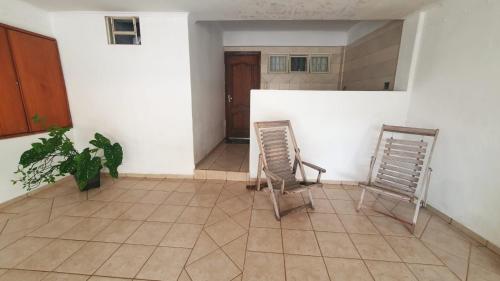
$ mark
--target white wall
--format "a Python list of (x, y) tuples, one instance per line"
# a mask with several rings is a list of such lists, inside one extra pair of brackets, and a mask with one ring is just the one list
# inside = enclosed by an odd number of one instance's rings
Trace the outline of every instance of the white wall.
[(122, 144), (124, 151), (124, 162), (118, 171), (128, 173), (165, 174), (192, 174), (194, 169), (190, 71), (189, 64), (188, 18), (186, 13), (133, 13), (140, 18), (142, 41), (141, 46), (123, 45), (108, 45), (104, 20), (104, 15), (116, 15), (116, 13), (70, 12), (53, 13), (54, 34), (58, 40), (74, 127), (74, 137), (78, 147), (87, 146), (89, 140), (96, 131), (101, 133)]
[[(373, 153), (382, 124), (404, 125), (407, 113), (409, 96), (404, 92), (377, 92), (305, 91), (252, 90), (251, 97), (251, 123), (258, 121), (281, 120), (291, 120), (303, 160), (319, 165), (328, 171), (322, 179), (327, 180), (358, 181), (365, 179), (367, 175), (371, 156)], [(256, 177), (258, 158), (258, 148), (253, 127), (251, 131), (250, 162), (250, 177)]]
[(419, 11), (408, 16), (404, 20), (398, 59), (397, 68), (395, 76), (395, 81), (394, 90), (403, 91), (407, 90), (412, 83), (418, 55), (417, 51), (419, 46), (418, 46), (422, 32), (422, 28), (425, 14)]
[(222, 40), (222, 32), (219, 26), (213, 23), (199, 23), (190, 17), (189, 22), (189, 41), (191, 81), (192, 110), (193, 120), (194, 161), (196, 163), (203, 159), (225, 136), (225, 117), (224, 60), (224, 52)]
[(388, 21), (363, 21), (354, 25), (350, 28), (346, 34), (346, 45), (352, 44), (354, 42), (368, 34), (373, 32), (388, 23)]
[(236, 31), (224, 31), (223, 36), (223, 40), (224, 46), (345, 46), (347, 42), (347, 32), (341, 31), (316, 31), (308, 30), (286, 31), (274, 31), (270, 30), (264, 31), (238, 30)]
[(500, 170), (500, 112), (498, 108), (500, 101), (500, 87), (498, 82), (500, 74), (500, 37), (498, 31), (500, 24), (500, 2), (484, 0), (471, 1), (467, 0), (446, 0), (435, 6), (426, 12), (415, 77), (412, 90), (408, 121), (409, 125), (441, 128), (433, 162), (434, 171), (429, 194), (430, 204), (494, 243), (500, 246), (500, 187), (500, 180), (497, 175)]
[[(17, 164), (22, 153), (29, 148), (31, 143), (36, 141), (38, 138), (47, 136), (45, 134), (37, 134), (28, 136), (5, 139), (0, 139), (0, 203), (21, 195), (26, 192), (19, 186), (13, 186), (11, 181), (14, 177), (14, 172), (17, 168)], [(0, 22), (10, 25), (46, 35), (51, 36), (52, 32), (49, 14), (41, 10), (23, 2), (15, 0), (0, 1)]]

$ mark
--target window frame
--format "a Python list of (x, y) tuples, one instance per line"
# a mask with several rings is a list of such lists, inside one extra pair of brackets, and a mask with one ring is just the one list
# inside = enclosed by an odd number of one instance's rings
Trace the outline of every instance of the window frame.
[[(331, 62), (332, 58), (331, 54), (321, 54), (317, 53), (319, 54), (312, 54), (310, 55), (309, 64), (309, 69), (310, 73), (315, 74), (329, 74), (331, 71)], [(325, 72), (317, 71), (313, 71), (311, 65), (312, 67), (312, 58), (314, 58), (315, 57), (326, 57), (328, 61), (327, 66), (328, 70)]]
[[(138, 23), (140, 25), (139, 17), (135, 16), (105, 16), (105, 21), (107, 30), (108, 44), (111, 45), (140, 45), (142, 44), (140, 32), (140, 27), (138, 28)], [(114, 25), (114, 20), (132, 20), (134, 31), (116, 31)], [(116, 35), (124, 35), (135, 36), (137, 44), (122, 44), (116, 43)]]
[[(288, 64), (289, 58), (289, 54), (269, 54), (268, 57), (268, 64), (267, 62), (268, 67), (267, 69), (269, 74), (285, 74), (289, 73), (289, 62)], [(285, 57), (285, 70), (283, 71), (271, 71), (271, 57)]]
[[(288, 62), (289, 72), (292, 73), (308, 73), (309, 71), (309, 55), (299, 54), (291, 54), (290, 53)], [(292, 58), (305, 58), (306, 60), (305, 67), (306, 67), (305, 71), (293, 71), (291, 65)]]

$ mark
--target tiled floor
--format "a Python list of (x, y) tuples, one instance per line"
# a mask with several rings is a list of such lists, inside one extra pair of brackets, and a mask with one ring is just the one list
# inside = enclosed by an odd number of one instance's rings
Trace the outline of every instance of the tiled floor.
[(236, 172), (248, 172), (249, 168), (248, 167), (249, 157), (248, 159), (249, 151), (249, 144), (233, 144), (221, 143), (208, 155), (201, 161), (197, 164), (196, 169), (203, 170), (229, 171)]
[[(354, 204), (360, 193), (355, 187), (332, 185), (314, 191), (316, 210), (306, 210), (284, 217), (281, 222), (274, 220), (268, 193), (248, 191), (243, 182), (228, 182), (181, 180), (161, 180), (124, 178), (114, 182), (106, 179), (103, 188), (83, 193), (78, 192), (72, 183), (68, 181), (0, 210), (0, 280), (51, 280), (75, 280), (106, 281), (141, 280), (221, 281), (228, 280), (263, 281), (306, 280), (373, 280), (379, 281), (392, 280), (446, 281), (451, 280), (500, 280), (500, 257), (456, 231), (439, 218), (423, 210), (418, 224), (416, 236), (410, 234), (400, 223), (369, 210), (359, 213), (354, 212)], [(368, 196), (371, 205), (380, 210), (391, 209), (402, 215), (409, 215), (409, 207), (382, 200), (376, 202)], [(290, 197), (281, 204), (288, 207), (303, 203), (303, 197)]]

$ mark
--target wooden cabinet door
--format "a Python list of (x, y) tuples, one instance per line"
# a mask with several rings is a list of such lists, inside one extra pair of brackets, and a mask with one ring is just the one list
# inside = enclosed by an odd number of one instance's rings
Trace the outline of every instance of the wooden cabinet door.
[(7, 32), (5, 28), (0, 27), (0, 136), (6, 136), (25, 133), (29, 131), (25, 115), (22, 98), (17, 83), (17, 77), (15, 71), (7, 38)]
[[(25, 107), (26, 115), (29, 126), (32, 132), (41, 131), (46, 127), (56, 125), (62, 127), (66, 127), (71, 126), (71, 120), (62, 70), (56, 41), (52, 39), (34, 35), (14, 30), (7, 31), (12, 53), (17, 72)], [(41, 116), (43, 123), (34, 123), (31, 118), (36, 115)]]

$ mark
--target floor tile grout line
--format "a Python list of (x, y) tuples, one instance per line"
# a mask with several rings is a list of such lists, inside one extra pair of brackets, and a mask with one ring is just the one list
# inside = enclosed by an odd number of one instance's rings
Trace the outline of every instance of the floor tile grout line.
[[(325, 269), (327, 273), (329, 280), (332, 281), (330, 274), (328, 270), (328, 269), (323, 253), (323, 251), (320, 246), (319, 241), (317, 237), (316, 233), (313, 229), (312, 231), (316, 241), (316, 243), (320, 252), (321, 258), (325, 267)], [(309, 213), (306, 212), (308, 218), (310, 221), (310, 218)]]

